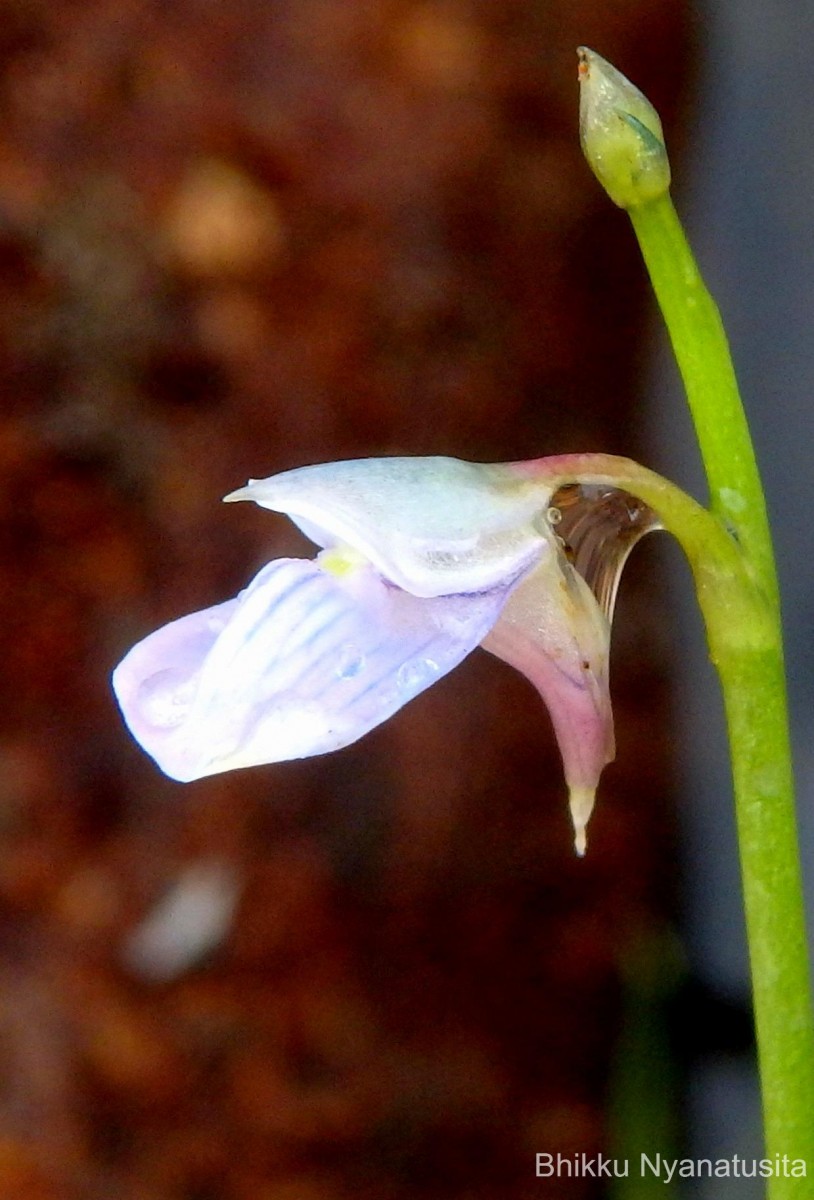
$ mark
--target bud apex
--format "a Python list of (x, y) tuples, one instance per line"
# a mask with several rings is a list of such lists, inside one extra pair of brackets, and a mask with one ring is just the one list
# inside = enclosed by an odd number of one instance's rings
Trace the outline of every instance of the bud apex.
[(591, 50), (581, 46), (578, 50), (580, 93), (580, 138), (583, 151), (590, 167), (614, 203), (623, 208), (630, 209), (665, 194), (670, 186), (670, 169), (660, 120), (654, 108), (642, 93), (613, 66)]

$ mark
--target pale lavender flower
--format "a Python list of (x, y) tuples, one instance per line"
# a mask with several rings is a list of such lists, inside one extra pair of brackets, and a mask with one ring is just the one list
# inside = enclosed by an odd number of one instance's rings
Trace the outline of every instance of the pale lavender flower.
[(263, 567), (239, 597), (171, 622), (135, 645), (115, 670), (112, 685), (131, 733), (167, 775), (183, 782), (237, 768), (319, 754), (351, 744), (452, 669), (480, 643), (527, 675), (548, 705), (564, 762), (579, 850), (584, 851), (586, 826), (601, 769), (613, 756), (613, 731), (608, 686), (609, 620), (583, 579), (568, 563), (548, 516), (553, 485), (546, 481), (546, 459), (529, 464), (475, 465), (449, 458), (383, 458), (317, 465), (254, 481), (225, 498), (250, 501), (288, 515), (322, 550), (314, 560), (280, 558)]

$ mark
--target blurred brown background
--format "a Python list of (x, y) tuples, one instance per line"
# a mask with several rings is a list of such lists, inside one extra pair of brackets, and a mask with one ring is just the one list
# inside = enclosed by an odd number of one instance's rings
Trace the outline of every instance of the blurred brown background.
[[(660, 108), (673, 145), (688, 56), (684, 5), (630, 0), (607, 6), (550, 0), (180, 0), (176, 2), (7, 0), (0, 11), (0, 561), (3, 567), (0, 826), (0, 1200), (342, 1200), (346, 1197), (449, 1200), (594, 1195), (590, 1181), (534, 1180), (534, 1153), (608, 1149), (616, 1041), (624, 1021), (619, 968), (633, 943), (670, 917), (674, 885), (666, 722), (664, 627), (651, 603), (652, 551), (638, 552), (622, 594), (613, 662), (620, 760), (607, 771), (585, 862), (574, 858), (558, 759), (547, 717), (523, 679), (481, 652), (383, 728), (331, 758), (245, 771), (182, 787), (163, 778), (127, 737), (109, 692), (108, 672), (131, 643), (163, 621), (234, 594), (269, 557), (308, 551), (296, 532), (266, 512), (220, 506), (220, 495), (253, 477), (313, 461), (380, 453), (443, 454), (494, 461), (579, 449), (641, 454), (639, 369), (647, 292), (628, 224), (605, 199), (579, 157), (574, 46), (585, 41), (630, 73)], [(187, 950), (166, 933), (181, 925)]]

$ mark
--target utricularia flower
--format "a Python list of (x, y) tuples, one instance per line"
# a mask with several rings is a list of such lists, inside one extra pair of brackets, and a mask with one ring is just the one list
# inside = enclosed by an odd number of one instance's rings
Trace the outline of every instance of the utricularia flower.
[(474, 464), (450, 458), (392, 457), (308, 466), (249, 483), (225, 498), (250, 501), (290, 517), (321, 550), (314, 559), (280, 558), (266, 564), (236, 598), (175, 620), (139, 642), (115, 669), (112, 683), (130, 732), (169, 777), (185, 782), (232, 769), (325, 753), (355, 742), (452, 669), (479, 644), (524, 673), (537, 688), (550, 713), (562, 755), (579, 852), (584, 852), (586, 827), (600, 773), (615, 752), (608, 686), (609, 617), (566, 555), (550, 516), (554, 472), (546, 470), (546, 461), (498, 465)]

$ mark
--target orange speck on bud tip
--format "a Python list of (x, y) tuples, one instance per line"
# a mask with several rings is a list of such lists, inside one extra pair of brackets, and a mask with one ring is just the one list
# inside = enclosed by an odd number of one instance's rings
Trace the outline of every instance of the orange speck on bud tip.
[(670, 183), (670, 169), (660, 119), (655, 109), (639, 89), (611, 64), (586, 46), (577, 49), (580, 92), (580, 138), (583, 151), (589, 166), (611, 199), (619, 206), (626, 209), (634, 208), (667, 193)]

